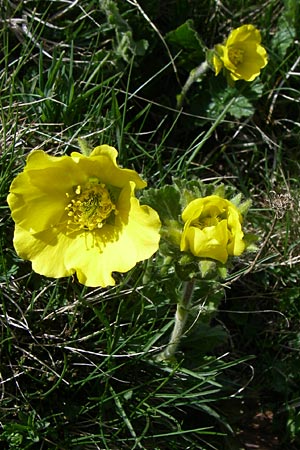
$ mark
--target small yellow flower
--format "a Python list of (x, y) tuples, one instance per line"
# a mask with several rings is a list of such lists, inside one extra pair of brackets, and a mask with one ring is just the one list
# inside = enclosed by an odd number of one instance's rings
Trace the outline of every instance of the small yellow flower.
[(211, 195), (206, 197), (196, 199), (190, 202), (184, 210), (182, 214), (182, 218), (184, 222), (184, 228), (182, 234), (180, 247), (181, 251), (190, 252), (197, 257), (204, 258), (209, 258), (225, 264), (229, 256), (236, 256), (241, 255), (245, 248), (245, 244), (243, 240), (244, 235), (241, 227), (242, 217), (238, 209), (232, 202), (217, 195)]
[(252, 81), (260, 74), (260, 70), (265, 67), (268, 61), (267, 54), (265, 49), (261, 44), (261, 35), (259, 30), (252, 25), (243, 25), (230, 33), (224, 45), (218, 43), (215, 47), (215, 52), (213, 58), (213, 65), (217, 76), (223, 67), (228, 71), (232, 81), (241, 80)]
[(115, 281), (112, 276), (112, 272), (127, 272), (139, 262), (152, 256), (158, 250), (160, 222), (158, 215), (152, 208), (140, 205), (134, 190), (143, 188), (147, 185), (134, 170), (123, 169), (118, 166), (116, 160), (118, 153), (116, 149), (107, 145), (102, 145), (94, 149), (88, 157), (76, 152), (69, 156), (53, 157), (40, 150), (34, 151), (29, 155), (24, 171), (15, 178), (11, 185), (8, 201), (15, 224), (14, 245), (18, 255), (24, 259), (32, 261), (33, 270), (40, 274), (56, 278), (70, 276), (76, 272), (79, 282), (90, 287), (114, 285)]

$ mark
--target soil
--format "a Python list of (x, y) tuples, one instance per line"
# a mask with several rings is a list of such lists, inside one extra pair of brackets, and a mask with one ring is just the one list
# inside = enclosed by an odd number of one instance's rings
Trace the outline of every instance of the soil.
[(262, 412), (257, 412), (248, 423), (244, 423), (243, 429), (237, 433), (241, 441), (244, 446), (245, 450), (250, 450), (254, 449), (263, 450), (275, 450), (280, 448), (279, 438), (274, 432), (273, 421), (274, 415), (272, 411), (268, 410)]

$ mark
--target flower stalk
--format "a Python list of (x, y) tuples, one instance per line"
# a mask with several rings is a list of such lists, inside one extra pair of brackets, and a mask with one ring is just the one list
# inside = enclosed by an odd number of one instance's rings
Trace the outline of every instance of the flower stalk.
[(182, 106), (187, 93), (190, 88), (194, 82), (196, 82), (209, 68), (208, 62), (204, 60), (199, 66), (192, 70), (189, 76), (180, 93), (177, 98), (177, 107), (179, 110)]
[(173, 359), (181, 339), (184, 334), (185, 327), (188, 317), (192, 301), (193, 291), (194, 293), (195, 280), (191, 280), (184, 283), (183, 293), (182, 298), (177, 305), (175, 316), (175, 321), (172, 333), (168, 344), (164, 350), (157, 356), (157, 361), (162, 361), (169, 360)]

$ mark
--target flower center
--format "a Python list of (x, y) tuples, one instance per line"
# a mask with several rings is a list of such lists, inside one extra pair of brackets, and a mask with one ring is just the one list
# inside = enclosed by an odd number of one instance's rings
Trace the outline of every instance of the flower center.
[(228, 50), (228, 56), (231, 62), (236, 66), (241, 65), (239, 64), (243, 63), (244, 57), (244, 50), (238, 48), (230, 47)]
[(220, 220), (216, 216), (210, 217), (211, 216), (203, 217), (200, 216), (196, 222), (194, 224), (195, 227), (202, 229), (207, 227), (216, 226)]
[(207, 209), (201, 212), (201, 213), (198, 218), (194, 221), (193, 221), (192, 225), (200, 229), (203, 229), (207, 227), (212, 227), (216, 226), (223, 220), (227, 218), (227, 216), (226, 211), (222, 208), (211, 206), (208, 211)]
[[(101, 228), (111, 215), (112, 213), (117, 214), (116, 205), (112, 202), (110, 194), (105, 184), (101, 183), (97, 180), (91, 179), (86, 185), (82, 186), (80, 185), (76, 186), (74, 196), (66, 208), (67, 213), (69, 217), (68, 224), (71, 227), (75, 225), (77, 227), (84, 230), (90, 231)], [(70, 197), (70, 194), (66, 193), (67, 197)]]

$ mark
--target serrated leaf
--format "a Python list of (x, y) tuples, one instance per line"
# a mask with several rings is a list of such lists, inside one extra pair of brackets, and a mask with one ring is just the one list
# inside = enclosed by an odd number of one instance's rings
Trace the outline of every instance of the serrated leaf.
[(173, 179), (174, 186), (176, 186), (176, 188), (180, 193), (180, 202), (183, 210), (192, 200), (203, 197), (207, 195), (210, 195), (215, 188), (214, 184), (207, 184), (203, 183), (200, 179), (193, 179), (188, 181), (184, 179), (179, 179), (175, 178), (177, 179)]
[[(255, 109), (253, 105), (248, 98), (240, 94), (237, 94), (234, 102), (231, 106), (227, 112), (237, 119), (244, 117), (249, 117), (254, 114)], [(219, 96), (215, 96), (209, 106), (207, 111), (208, 115), (213, 117), (217, 117), (221, 114), (224, 109), (224, 107), (228, 102), (230, 97), (229, 96), (225, 89), (224, 93), (219, 93)]]
[(187, 71), (194, 66), (200, 64), (205, 58), (206, 47), (201, 40), (197, 32), (194, 28), (193, 21), (190, 19), (184, 23), (174, 30), (167, 33), (165, 37), (168, 43), (174, 45), (178, 49), (182, 50), (182, 51), (179, 57), (179, 63), (182, 65), (187, 65)]
[(149, 189), (143, 193), (140, 199), (141, 204), (146, 204), (150, 206), (157, 211), (163, 224), (168, 224), (171, 220), (177, 221), (181, 214), (180, 195), (179, 191), (175, 187), (171, 185), (165, 185), (164, 187), (157, 189)]
[(284, 9), (282, 14), (278, 21), (278, 28), (272, 40), (272, 48), (276, 53), (279, 57), (283, 58), (285, 55), (287, 50), (293, 43), (297, 35), (296, 31), (299, 26), (299, 0), (286, 0)]
[(107, 17), (107, 21), (115, 31), (114, 48), (115, 56), (122, 58), (124, 61), (129, 62), (132, 55), (136, 55), (140, 56), (144, 55), (148, 47), (148, 41), (144, 39), (138, 41), (134, 41), (132, 29), (128, 22), (123, 18), (115, 1), (111, 0), (103, 0), (100, 3), (100, 7), (105, 13)]
[(264, 91), (264, 84), (258, 79), (260, 78), (255, 78), (257, 79), (252, 82), (247, 84), (246, 87), (243, 92), (245, 96), (251, 98), (252, 100), (255, 99), (259, 98), (263, 93)]
[(285, 55), (287, 50), (293, 42), (295, 38), (296, 34), (294, 27), (288, 24), (287, 20), (284, 20), (280, 21), (279, 27), (273, 38), (272, 43), (272, 47), (279, 57), (284, 58)]
[(167, 41), (176, 44), (180, 47), (184, 49), (191, 50), (198, 52), (200, 58), (203, 57), (205, 47), (200, 38), (194, 27), (193, 21), (190, 19), (185, 22), (185, 23), (181, 25), (177, 28), (167, 33), (166, 37)]
[(230, 107), (229, 112), (232, 116), (238, 119), (242, 118), (243, 117), (249, 117), (254, 114), (255, 109), (249, 99), (242, 95), (239, 95), (236, 99), (232, 106)]

